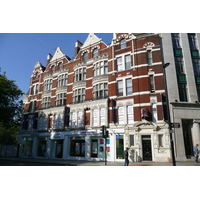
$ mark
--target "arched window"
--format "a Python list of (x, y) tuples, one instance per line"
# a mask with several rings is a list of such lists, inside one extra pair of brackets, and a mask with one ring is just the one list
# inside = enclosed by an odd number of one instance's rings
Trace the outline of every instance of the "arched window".
[(88, 52), (85, 52), (83, 55), (83, 61), (87, 61), (88, 59)]
[(55, 71), (55, 66), (53, 64), (51, 67), (51, 73), (54, 73)]
[(126, 48), (126, 38), (125, 40), (124, 38), (120, 40), (120, 48), (122, 49)]
[(98, 55), (98, 48), (95, 48), (93, 51), (93, 57), (99, 56)]
[(58, 66), (58, 70), (62, 69), (62, 62), (59, 62)]

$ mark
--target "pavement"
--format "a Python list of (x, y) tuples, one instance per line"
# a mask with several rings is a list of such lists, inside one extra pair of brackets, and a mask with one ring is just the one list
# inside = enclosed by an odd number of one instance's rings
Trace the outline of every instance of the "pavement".
[[(5, 160), (25, 162), (42, 163), (47, 163), (51, 166), (57, 165), (66, 166), (123, 166), (123, 161), (107, 161), (107, 165), (105, 165), (105, 161), (96, 161), (78, 160), (72, 160), (56, 159), (30, 158), (9, 157), (8, 157), (0, 157), (0, 160)], [(173, 164), (169, 162), (163, 162), (144, 161), (140, 162), (131, 162), (130, 161), (129, 166), (173, 166)], [(200, 166), (200, 162), (198, 163), (192, 160), (187, 160), (189, 161), (178, 161), (176, 162), (176, 166)]]

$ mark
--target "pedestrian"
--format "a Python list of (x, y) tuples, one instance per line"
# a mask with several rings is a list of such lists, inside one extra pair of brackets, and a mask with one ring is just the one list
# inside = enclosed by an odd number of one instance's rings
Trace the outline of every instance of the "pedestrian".
[(194, 147), (193, 152), (194, 150), (195, 161), (198, 162), (199, 154), (198, 147), (199, 145), (197, 143)]
[(129, 148), (127, 146), (126, 149), (124, 152), (124, 157), (125, 159), (124, 166), (128, 166), (129, 165), (128, 152)]

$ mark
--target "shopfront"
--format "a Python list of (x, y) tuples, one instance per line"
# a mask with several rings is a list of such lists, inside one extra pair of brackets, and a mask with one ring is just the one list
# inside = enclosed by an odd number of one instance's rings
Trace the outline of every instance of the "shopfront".
[(116, 135), (116, 159), (124, 159), (124, 135)]
[(75, 137), (70, 137), (69, 143), (70, 151), (69, 149), (70, 156), (81, 157), (85, 157), (85, 137), (82, 137), (79, 136)]
[[(91, 154), (91, 158), (105, 158), (105, 150), (108, 158), (110, 155), (110, 138), (107, 138), (105, 142), (105, 139), (104, 138), (95, 136), (91, 136), (91, 144), (90, 142), (91, 152), (90, 150)], [(105, 143), (106, 142), (106, 146)]]
[(64, 138), (64, 134), (61, 132), (52, 132), (51, 135), (51, 146), (50, 157), (53, 158), (63, 158), (63, 152)]
[(43, 138), (38, 138), (38, 142), (37, 155), (39, 157), (44, 157), (45, 155), (47, 143), (47, 138), (45, 137), (41, 137)]
[(61, 139), (58, 139), (60, 140), (52, 140), (51, 143), (51, 158), (62, 158), (63, 152), (63, 141), (65, 140)]
[(31, 137), (23, 137), (21, 141), (20, 152), (20, 156), (27, 156), (31, 157), (32, 155), (33, 138)]

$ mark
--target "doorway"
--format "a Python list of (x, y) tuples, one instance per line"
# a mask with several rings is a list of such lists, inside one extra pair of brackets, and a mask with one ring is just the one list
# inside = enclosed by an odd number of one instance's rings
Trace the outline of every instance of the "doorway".
[(152, 155), (151, 140), (151, 136), (149, 135), (144, 135), (146, 136), (142, 136), (142, 143), (143, 159), (145, 161), (152, 161)]
[(116, 159), (124, 159), (124, 139), (123, 135), (116, 135)]
[(182, 125), (183, 131), (184, 141), (186, 156), (187, 158), (191, 158), (193, 156), (193, 152), (192, 137), (191, 130), (192, 124), (192, 120), (182, 120)]

